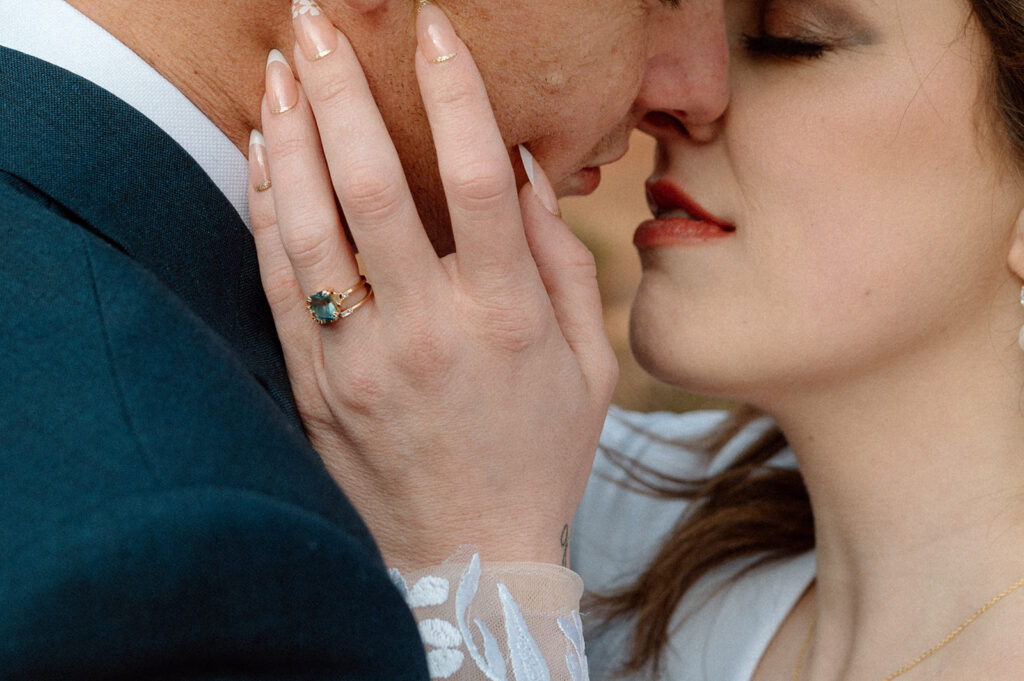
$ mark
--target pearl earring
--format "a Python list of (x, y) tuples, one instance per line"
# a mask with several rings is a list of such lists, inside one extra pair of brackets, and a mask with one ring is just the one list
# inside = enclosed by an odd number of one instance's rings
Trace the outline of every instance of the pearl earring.
[[(1022, 350), (1024, 350), (1024, 326), (1022, 326), (1018, 339), (1018, 343)], [(1020, 294), (1020, 301), (1022, 306), (1024, 306), (1024, 286), (1022, 286)]]

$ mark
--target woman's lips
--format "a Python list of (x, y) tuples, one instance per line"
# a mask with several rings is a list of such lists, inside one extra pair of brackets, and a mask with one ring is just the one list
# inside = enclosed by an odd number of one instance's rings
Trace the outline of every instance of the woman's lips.
[(681, 189), (669, 181), (662, 179), (648, 182), (646, 187), (649, 206), (656, 217), (641, 224), (634, 235), (634, 245), (639, 248), (692, 245), (703, 244), (716, 241), (729, 236), (735, 232), (735, 227), (708, 212)]
[(661, 246), (688, 245), (694, 245), (718, 240), (730, 236), (733, 232), (725, 230), (721, 226), (702, 221), (684, 218), (664, 218), (645, 221), (636, 230), (633, 240), (635, 247), (644, 248)]

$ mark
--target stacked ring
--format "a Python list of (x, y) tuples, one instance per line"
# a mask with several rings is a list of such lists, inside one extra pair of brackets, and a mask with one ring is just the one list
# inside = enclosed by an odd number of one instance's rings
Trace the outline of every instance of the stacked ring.
[[(324, 289), (309, 296), (306, 300), (306, 308), (314, 320), (321, 325), (329, 324), (351, 315), (371, 298), (373, 294), (372, 286), (367, 282), (365, 276), (361, 276), (359, 282), (344, 291), (338, 292), (331, 289)], [(345, 306), (345, 301), (361, 290), (365, 292), (355, 303)]]

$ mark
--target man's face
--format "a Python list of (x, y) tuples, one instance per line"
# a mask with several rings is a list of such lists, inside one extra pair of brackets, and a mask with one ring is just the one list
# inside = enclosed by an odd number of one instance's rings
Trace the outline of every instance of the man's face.
[[(678, 7), (670, 0), (440, 0), (440, 4), (471, 51), (485, 81), (500, 129), (509, 148), (521, 143), (528, 147), (548, 174), (560, 195), (585, 194), (595, 190), (600, 175), (594, 168), (619, 158), (626, 150), (630, 132), (648, 111), (664, 110), (681, 119), (719, 115), (726, 105), (728, 58), (722, 0), (681, 0)], [(411, 63), (398, 67), (392, 59), (392, 69), (368, 73), (402, 159), (428, 231), (441, 254), (454, 249), (426, 121), (416, 93)], [(371, 55), (363, 64), (381, 64), (395, 48), (378, 44), (367, 48)]]

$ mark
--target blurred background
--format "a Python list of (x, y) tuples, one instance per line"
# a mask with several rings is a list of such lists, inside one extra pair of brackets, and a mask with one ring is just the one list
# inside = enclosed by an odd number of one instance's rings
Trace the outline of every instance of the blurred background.
[(620, 363), (620, 380), (613, 399), (614, 403), (628, 409), (644, 411), (664, 410), (683, 411), (698, 408), (729, 408), (730, 402), (686, 393), (656, 381), (644, 372), (634, 360), (629, 348), (628, 327), (629, 311), (640, 277), (639, 257), (632, 243), (633, 232), (639, 223), (651, 217), (645, 198), (643, 184), (652, 167), (654, 144), (650, 137), (634, 131), (628, 154), (620, 161), (602, 169), (602, 182), (597, 191), (589, 197), (572, 197), (560, 201), (563, 216), (578, 236), (595, 255), (604, 308), (605, 324)]

